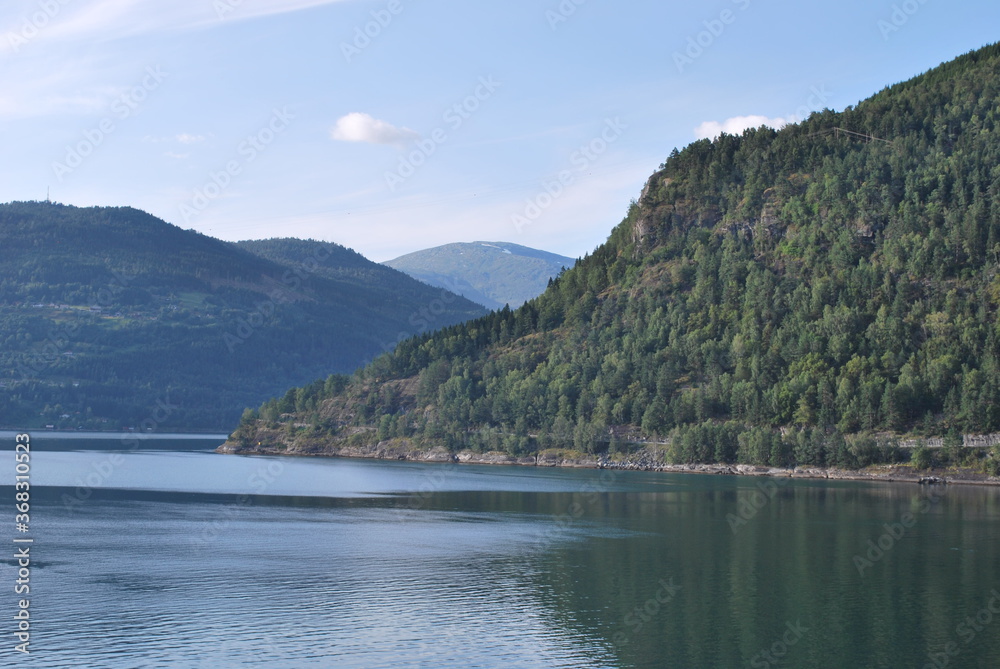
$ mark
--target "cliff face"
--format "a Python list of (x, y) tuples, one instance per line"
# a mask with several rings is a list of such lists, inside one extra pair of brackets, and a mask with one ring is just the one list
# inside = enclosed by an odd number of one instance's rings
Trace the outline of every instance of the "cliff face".
[(451, 451), (503, 451), (517, 457), (569, 445), (583, 453), (619, 452), (642, 442), (666, 442), (669, 461), (852, 467), (901, 457), (885, 434), (949, 438), (1000, 431), (1000, 333), (996, 326), (1000, 294), (1000, 149), (1000, 48), (991, 46), (891, 88), (841, 113), (825, 111), (779, 131), (763, 128), (694, 143), (671, 156), (651, 178), (607, 241), (528, 304), (408, 342), (363, 370), (337, 391), (312, 398), (317, 410), (301, 410), (302, 397), (276, 401), (247, 416), (233, 441), (252, 439), (257, 430), (286, 426), (283, 444), (318, 437), (332, 443), (376, 444), (400, 437)]

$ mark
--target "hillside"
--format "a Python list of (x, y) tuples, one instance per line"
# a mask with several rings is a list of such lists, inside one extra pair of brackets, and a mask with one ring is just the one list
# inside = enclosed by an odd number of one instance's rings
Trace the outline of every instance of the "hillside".
[[(447, 318), (435, 323), (430, 309), (414, 319), (416, 326), (409, 322), (409, 316), (425, 307), (434, 307), (433, 311), (439, 311), (437, 301), (451, 305), (456, 296), (452, 291), (428, 290), (427, 286), (402, 272), (371, 261), (360, 254), (335, 244), (291, 238), (269, 239), (237, 242), (236, 246), (252, 254), (303, 273), (331, 280), (343, 289), (358, 290), (360, 295), (369, 297), (365, 301), (367, 309), (389, 315), (407, 312), (406, 337), (455, 322)], [(479, 307), (463, 301), (452, 305), (466, 314)], [(326, 261), (316, 262), (327, 254), (331, 254)], [(427, 325), (420, 329), (423, 324), (421, 319), (427, 320)]]
[(663, 443), (669, 461), (853, 467), (901, 458), (892, 435), (945, 436), (943, 457), (957, 457), (962, 435), (1000, 431), (1000, 353), (997, 314), (1000, 296), (1000, 48), (995, 44), (957, 59), (838, 113), (827, 110), (779, 131), (763, 128), (698, 142), (672, 154), (651, 177), (609, 240), (522, 308), (505, 311), (406, 342), (333, 390), (311, 398), (316, 410), (304, 410), (287, 396), (248, 413), (228, 445), (235, 450), (325, 452), (347, 445), (393, 444), (529, 454), (548, 447), (571, 447), (583, 452), (624, 451), (650, 442)]
[(576, 261), (570, 258), (506, 242), (475, 242), (449, 244), (408, 254), (384, 263), (428, 284), (448, 289), (492, 310), (499, 309), (509, 304), (513, 309), (542, 294), (551, 279), (555, 277), (565, 268), (572, 267)]
[[(0, 423), (7, 425), (101, 428), (135, 427), (152, 417), (156, 427), (218, 429), (237, 420), (243, 407), (333, 372), (350, 372), (403, 338), (482, 314), (484, 310), (463, 299), (426, 286), (337, 245), (282, 240), (235, 245), (176, 227), (132, 208), (83, 208), (35, 202), (0, 204), (0, 343)], [(262, 250), (279, 247), (287, 252), (270, 257)]]

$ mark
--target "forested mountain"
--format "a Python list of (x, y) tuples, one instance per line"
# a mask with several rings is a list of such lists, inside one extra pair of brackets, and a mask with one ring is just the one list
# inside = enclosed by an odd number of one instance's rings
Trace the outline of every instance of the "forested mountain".
[(408, 254), (384, 263), (430, 285), (446, 288), (490, 309), (499, 309), (507, 305), (516, 308), (543, 292), (552, 278), (576, 262), (571, 258), (506, 242), (475, 242), (449, 244)]
[(483, 314), (485, 310), (455, 295), (431, 288), (337, 245), (293, 240), (275, 240), (235, 245), (176, 227), (132, 208), (81, 208), (38, 202), (0, 204), (0, 424), (23, 427), (51, 424), (57, 427), (115, 428), (132, 427), (219, 429), (236, 421), (243, 407), (334, 371), (349, 372), (405, 338)]
[[(360, 254), (341, 246), (324, 242), (291, 238), (276, 238), (272, 239), (236, 242), (236, 246), (257, 256), (291, 268), (298, 272), (325, 278), (334, 281), (343, 289), (359, 290), (372, 312), (395, 315), (405, 311), (408, 317), (426, 307), (425, 312), (415, 320), (433, 318), (430, 307), (436, 312), (442, 308), (436, 303), (451, 304), (461, 310), (461, 315), (470, 314), (475, 308), (463, 299), (460, 304), (454, 303), (454, 291), (428, 290), (427, 286), (403, 272), (371, 261)], [(453, 317), (438, 323), (427, 323), (419, 333), (456, 322)], [(422, 326), (407, 322), (407, 337), (413, 334)], [(316, 261), (328, 254), (326, 261)], [(397, 343), (394, 336), (391, 343)]]
[(406, 342), (350, 378), (333, 378), (326, 388), (293, 392), (246, 415), (230, 443), (284, 449), (322, 449), (322, 445), (408, 438), (417, 444), (523, 453), (552, 446), (572, 446), (585, 451), (627, 448), (627, 441), (669, 441), (668, 457), (677, 462), (730, 462), (853, 466), (898, 455), (876, 436), (888, 434), (947, 435), (952, 445), (961, 434), (1000, 431), (1000, 272), (1000, 47), (993, 45), (959, 58), (836, 114), (829, 109), (779, 131), (763, 128), (694, 143), (668, 157), (605, 243), (528, 304)]

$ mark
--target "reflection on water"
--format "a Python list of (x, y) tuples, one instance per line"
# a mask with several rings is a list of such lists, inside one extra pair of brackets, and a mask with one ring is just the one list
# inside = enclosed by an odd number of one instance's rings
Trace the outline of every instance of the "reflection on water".
[[(36, 566), (32, 580), (33, 651), (29, 666), (148, 667), (789, 667), (922, 667), (951, 643), (953, 667), (1000, 667), (1000, 616), (970, 636), (962, 621), (989, 607), (994, 589), (1000, 588), (1000, 489), (950, 487), (933, 496), (917, 485), (795, 481), (772, 485), (741, 478), (597, 471), (477, 467), (336, 460), (245, 458), (204, 453), (128, 452), (103, 481), (87, 488), (86, 479), (109, 454), (90, 451), (37, 454), (33, 514)], [(0, 562), (0, 581), (11, 582), (14, 566)]]
[[(150, 450), (173, 451), (204, 451), (213, 450), (226, 441), (227, 435), (191, 434), (178, 434), (147, 432), (82, 432), (60, 431), (26, 431), (30, 435), (32, 450), (45, 452), (58, 451), (92, 450), (131, 452)], [(16, 436), (22, 432), (0, 430), (0, 443), (13, 443)]]

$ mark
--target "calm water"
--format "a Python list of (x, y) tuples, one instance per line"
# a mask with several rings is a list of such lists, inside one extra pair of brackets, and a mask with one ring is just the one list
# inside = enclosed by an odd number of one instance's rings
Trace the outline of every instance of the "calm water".
[[(741, 478), (313, 459), (249, 458), (194, 451), (109, 453), (99, 441), (83, 444), (88, 450), (44, 452), (39, 439), (32, 462), (32, 656), (14, 656), (10, 622), (3, 624), (0, 666), (49, 667), (489, 667), (493, 668), (558, 667), (932, 667), (929, 653), (949, 667), (1000, 667), (1000, 586), (1000, 489), (951, 488), (930, 499), (917, 485), (794, 482), (780, 485)], [(14, 567), (9, 559), (0, 563), (0, 619), (12, 621)], [(880, 539), (887, 550), (862, 558)]]

